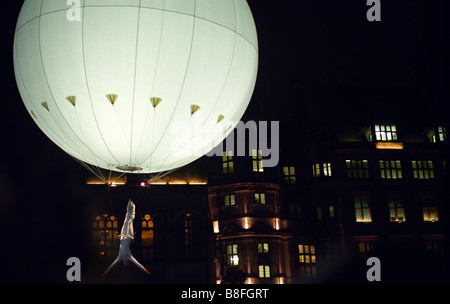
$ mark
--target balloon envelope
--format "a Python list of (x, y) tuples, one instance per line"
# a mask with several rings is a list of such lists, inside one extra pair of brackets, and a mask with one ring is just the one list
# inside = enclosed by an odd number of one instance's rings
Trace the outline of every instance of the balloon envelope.
[(70, 155), (86, 163), (106, 169), (124, 172), (146, 173), (165, 171), (188, 164), (206, 153), (223, 140), (242, 116), (249, 103), (255, 85), (258, 62), (258, 45), (255, 24), (247, 2), (243, 0), (92, 0), (80, 1), (81, 6), (68, 5), (66, 0), (26, 0), (19, 16), (14, 40), (14, 64), (17, 83), (23, 102), (34, 121), (50, 139)]

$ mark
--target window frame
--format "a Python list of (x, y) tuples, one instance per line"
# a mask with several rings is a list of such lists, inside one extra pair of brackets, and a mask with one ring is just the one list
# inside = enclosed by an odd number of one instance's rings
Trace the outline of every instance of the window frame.
[(265, 254), (269, 253), (269, 243), (267, 242), (258, 242), (257, 245), (257, 250), (258, 254)]
[(252, 171), (261, 173), (265, 171), (264, 170), (262, 159), (262, 150), (258, 149), (259, 150), (253, 149), (252, 150)]
[(397, 125), (395, 124), (374, 124), (375, 141), (378, 142), (394, 142), (398, 141), (398, 134)]
[(316, 163), (312, 164), (312, 177), (314, 178), (318, 178), (322, 176), (325, 177), (332, 177), (332, 166), (331, 162), (318, 162), (320, 163)]
[[(394, 198), (390, 198), (388, 201), (389, 211), (389, 219), (391, 223), (402, 223), (406, 221), (405, 210), (405, 208), (403, 202), (399, 199)], [(402, 219), (399, 219), (401, 215)]]
[[(355, 214), (355, 222), (358, 223), (370, 223), (373, 221), (371, 208), (370, 205), (369, 197), (365, 196), (354, 196), (353, 198), (353, 202)], [(357, 206), (358, 203), (361, 206)], [(356, 201), (359, 200), (359, 202)], [(357, 215), (359, 214), (360, 216)]]
[[(141, 218), (141, 242), (142, 256), (144, 260), (149, 261), (154, 260), (155, 258), (156, 233), (155, 226), (155, 215), (149, 214), (151, 213), (146, 213)], [(146, 232), (151, 231), (151, 244), (147, 245), (144, 245), (144, 233), (148, 233)], [(149, 225), (151, 222), (151, 226)]]
[(379, 160), (379, 165), (380, 175), (381, 179), (403, 179), (403, 174), (401, 160)]
[(436, 136), (437, 134), (436, 139), (440, 139), (437, 141), (441, 142), (445, 142), (447, 140), (446, 137), (446, 127), (442, 126), (438, 126), (437, 129)]
[[(422, 208), (423, 222), (430, 223), (438, 222), (439, 220), (439, 216), (438, 207), (436, 206), (423, 206)], [(431, 216), (434, 214), (434, 217)]]
[(222, 173), (225, 174), (230, 174), (234, 173), (234, 166), (233, 151), (229, 150), (231, 151), (223, 151), (222, 160)]
[(350, 179), (370, 179), (369, 161), (366, 159), (361, 160), (351, 159), (347, 159), (345, 160), (346, 166), (347, 178)]
[(119, 231), (118, 217), (113, 214), (103, 214), (95, 217), (92, 221), (92, 231), (93, 241), (98, 255), (111, 255), (119, 243), (118, 237)]
[(237, 243), (231, 243), (233, 244), (226, 245), (225, 251), (226, 259), (226, 266), (230, 267), (234, 267), (239, 266), (239, 248)]
[(235, 193), (231, 193), (229, 194), (225, 194), (223, 197), (223, 205), (224, 207), (228, 207), (235, 206), (236, 204), (236, 195)]
[(411, 160), (411, 165), (413, 173), (413, 177), (414, 179), (423, 180), (435, 179), (434, 166), (433, 161), (431, 160)]
[(296, 184), (295, 167), (296, 166), (282, 166), (284, 182), (287, 184)]
[(270, 265), (269, 265), (261, 264), (263, 265), (258, 265), (258, 277), (261, 278), (271, 278), (271, 276)]
[(298, 244), (297, 249), (298, 258), (297, 261), (300, 268), (300, 277), (305, 278), (316, 278), (317, 274), (317, 260), (316, 256), (317, 254), (316, 250), (315, 245), (302, 243), (303, 244)]
[(265, 192), (255, 192), (253, 198), (254, 198), (253, 203), (259, 205), (267, 205), (266, 196)]

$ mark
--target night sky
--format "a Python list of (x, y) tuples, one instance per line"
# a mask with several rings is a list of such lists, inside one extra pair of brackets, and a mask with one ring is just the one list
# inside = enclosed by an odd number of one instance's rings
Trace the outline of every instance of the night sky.
[[(368, 96), (381, 88), (400, 88), (413, 92), (416, 97), (408, 100), (396, 100), (398, 107), (419, 110), (432, 101), (438, 102), (445, 116), (450, 95), (449, 1), (421, 0), (381, 0), (381, 22), (368, 22), (366, 0), (286, 0), (278, 1), (248, 0), (254, 16), (258, 32), (260, 55), (258, 79), (252, 100), (245, 117), (254, 120), (279, 120), (296, 119), (295, 104), (301, 102), (307, 110), (307, 119), (319, 123), (339, 87), (357, 87), (367, 91)], [(2, 102), (0, 123), (2, 143), (1, 153), (3, 165), (0, 171), (0, 229), (3, 239), (0, 250), (0, 258), (4, 266), (0, 270), (0, 282), (57, 282), (64, 278), (66, 258), (83, 254), (78, 251), (83, 243), (77, 232), (85, 223), (82, 208), (90, 201), (83, 189), (85, 170), (50, 141), (35, 125), (22, 103), (15, 81), (12, 56), (12, 48), (15, 24), (23, 1), (15, 0), (4, 3), (2, 13)], [(55, 226), (62, 227), (54, 231), (48, 230)], [(297, 99), (301, 90), (303, 99)]]

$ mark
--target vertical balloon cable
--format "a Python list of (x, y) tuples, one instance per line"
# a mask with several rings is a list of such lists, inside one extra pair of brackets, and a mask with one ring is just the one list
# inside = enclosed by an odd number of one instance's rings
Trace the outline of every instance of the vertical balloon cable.
[[(91, 172), (95, 171), (94, 167), (95, 168), (97, 169), (97, 175), (95, 172), (94, 174), (106, 183), (106, 178), (100, 168), (99, 162), (99, 158), (91, 149), (87, 144), (87, 142), (81, 123), (79, 119), (77, 110), (75, 108), (76, 101), (76, 97), (74, 96), (70, 96), (66, 98), (70, 103), (74, 105), (74, 112), (81, 134), (82, 138), (79, 138), (82, 143), (86, 146), (88, 150), (92, 155), (93, 159), (97, 165), (97, 166), (92, 165), (93, 167), (94, 168), (90, 168), (85, 162), (82, 162), (84, 167), (87, 168)], [(106, 160), (100, 158), (104, 163), (105, 161)]]
[(150, 166), (149, 171), (151, 172), (152, 159), (153, 153), (154, 135), (155, 126), (156, 114), (156, 106), (154, 107), (153, 116), (152, 129), (151, 146), (151, 150), (150, 148), (151, 153), (149, 158), (150, 160)]
[[(132, 101), (131, 112), (131, 116), (130, 139), (130, 149), (129, 162), (132, 167), (133, 163), (133, 133), (134, 119), (135, 109), (136, 89), (137, 69), (138, 63), (139, 37), (140, 30), (141, 8), (142, 0), (139, 0), (139, 5), (137, 15), (136, 37), (135, 50), (134, 70), (133, 89)], [(134, 161), (137, 165), (138, 164), (136, 156), (134, 156)]]
[[(85, 168), (90, 172), (93, 174), (106, 184), (108, 184), (108, 182), (102, 172), (100, 172), (100, 169), (94, 166), (90, 167), (90, 165), (69, 154), (70, 156)], [(97, 168), (98, 171), (94, 170), (94, 168)]]

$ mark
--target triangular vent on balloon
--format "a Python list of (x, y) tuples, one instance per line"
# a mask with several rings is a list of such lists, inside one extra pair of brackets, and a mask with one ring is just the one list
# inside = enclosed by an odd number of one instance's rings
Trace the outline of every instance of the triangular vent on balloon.
[(192, 104), (194, 105), (191, 105), (191, 115), (195, 114), (200, 108), (200, 106), (196, 105)]
[(47, 101), (46, 103), (45, 101), (40, 104), (43, 106), (49, 113), (50, 111)]
[(118, 95), (114, 94), (109, 94), (105, 96), (107, 97), (107, 98), (110, 103), (114, 106), (115, 103), (118, 97)]
[(74, 107), (76, 104), (76, 96), (69, 96), (66, 98)]
[(151, 103), (154, 108), (156, 108), (162, 101), (162, 99), (157, 97), (154, 97), (150, 98)]

